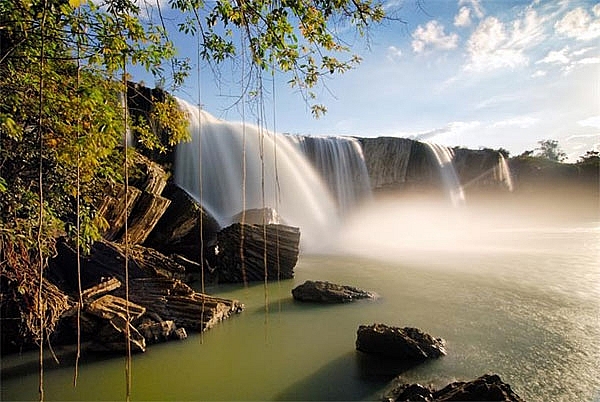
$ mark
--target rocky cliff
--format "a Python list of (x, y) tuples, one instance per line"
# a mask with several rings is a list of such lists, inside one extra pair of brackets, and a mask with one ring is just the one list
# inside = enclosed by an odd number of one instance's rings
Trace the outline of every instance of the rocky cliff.
[(391, 137), (380, 137), (376, 138), (359, 138), (362, 148), (373, 191), (413, 189), (431, 189), (440, 188), (443, 178), (442, 169), (454, 169), (461, 185), (468, 190), (487, 188), (507, 190), (512, 186), (503, 155), (497, 151), (489, 149), (474, 150), (461, 148), (446, 149), (447, 153), (451, 158), (451, 163), (447, 164), (439, 160), (431, 147), (424, 143), (411, 139)]

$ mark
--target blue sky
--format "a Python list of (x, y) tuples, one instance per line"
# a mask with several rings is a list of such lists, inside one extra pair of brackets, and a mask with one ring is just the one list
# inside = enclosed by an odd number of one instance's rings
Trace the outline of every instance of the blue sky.
[[(539, 140), (555, 139), (573, 162), (588, 150), (600, 147), (600, 2), (571, 0), (556, 1), (484, 0), (422, 0), (423, 10), (419, 9), (413, 0), (393, 1), (385, 2), (404, 22), (388, 22), (372, 30), (368, 44), (363, 40), (354, 40), (352, 50), (364, 59), (358, 68), (326, 82), (327, 88), (318, 89), (319, 101), (327, 106), (329, 113), (315, 121), (300, 95), (288, 87), (284, 76), (275, 76), (275, 105), (268, 94), (264, 107), (269, 115), (275, 110), (276, 131), (281, 132), (315, 135), (394, 136), (422, 139), (450, 146), (505, 148), (513, 155), (537, 148)], [(233, 100), (241, 91), (237, 73), (226, 73), (221, 76), (222, 86), (216, 87), (213, 73), (202, 65), (200, 89), (192, 76), (177, 95), (197, 103), (198, 92), (205, 109), (216, 116), (231, 120), (241, 120), (240, 108), (230, 108)], [(177, 43), (183, 56), (187, 51), (195, 67), (195, 40), (188, 38)], [(273, 128), (273, 117), (267, 117), (268, 127)], [(269, 76), (265, 82), (270, 92), (271, 81)]]

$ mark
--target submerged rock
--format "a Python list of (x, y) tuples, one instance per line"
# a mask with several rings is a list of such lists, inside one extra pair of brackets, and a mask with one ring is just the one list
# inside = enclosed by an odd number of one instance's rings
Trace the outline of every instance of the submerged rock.
[(428, 334), (423, 332), (416, 328), (407, 327), (403, 328), (395, 327), (391, 327), (384, 324), (374, 324), (369, 326), (363, 325), (359, 326), (357, 333), (356, 349), (362, 352), (400, 359), (411, 360), (416, 361), (431, 358), (437, 358), (446, 354), (445, 347), (445, 341), (440, 338), (435, 338)]
[(516, 402), (523, 402), (523, 399), (512, 390), (510, 385), (502, 381), (498, 375), (492, 374), (486, 374), (474, 380), (465, 382), (454, 382), (437, 391), (429, 387), (426, 387), (419, 384), (411, 384), (401, 383), (399, 378), (395, 380), (397, 384), (384, 396), (383, 401), (389, 402), (404, 401), (438, 402), (453, 401), (493, 401)]
[(312, 281), (308, 280), (291, 291), (294, 299), (307, 302), (330, 303), (342, 303), (349, 302), (360, 299), (372, 298), (376, 297), (374, 293), (366, 291), (350, 286), (336, 284), (324, 281)]

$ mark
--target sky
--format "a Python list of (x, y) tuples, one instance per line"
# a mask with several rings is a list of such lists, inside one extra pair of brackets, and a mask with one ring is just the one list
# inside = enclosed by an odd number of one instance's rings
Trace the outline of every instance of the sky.
[[(452, 146), (472, 148), (505, 148), (512, 157), (536, 148), (541, 140), (557, 140), (561, 149), (568, 155), (568, 162), (574, 162), (588, 150), (600, 150), (600, 2), (580, 0), (422, 0), (420, 7), (412, 0), (384, 2), (387, 8), (403, 21), (389, 21), (372, 29), (368, 41), (352, 39), (352, 51), (364, 59), (356, 69), (326, 81), (326, 87), (318, 90), (318, 101), (328, 107), (327, 115), (315, 120), (302, 97), (287, 85), (287, 77), (275, 75), (274, 90), (267, 90), (265, 107), (269, 129), (287, 133), (313, 135), (344, 135), (365, 137), (392, 136), (411, 138)], [(192, 76), (175, 95), (194, 102), (200, 97), (203, 108), (215, 116), (229, 120), (241, 120), (241, 108), (231, 106), (241, 91), (238, 77), (222, 75), (220, 86), (211, 70), (201, 64), (200, 85)], [(193, 39), (173, 37), (182, 57), (189, 54), (193, 66), (197, 66)], [(266, 87), (274, 85), (268, 76)], [(338, 35), (351, 35), (341, 30)]]

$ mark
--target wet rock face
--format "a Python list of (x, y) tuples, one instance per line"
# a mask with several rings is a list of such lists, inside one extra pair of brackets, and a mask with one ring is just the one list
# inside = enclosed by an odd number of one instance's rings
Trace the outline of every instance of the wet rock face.
[(434, 402), (459, 401), (493, 401), (516, 402), (523, 402), (523, 399), (512, 390), (510, 385), (502, 381), (498, 375), (492, 374), (486, 374), (474, 380), (465, 382), (455, 382), (448, 385), (440, 390), (436, 390), (417, 384), (406, 384), (396, 380), (397, 384), (384, 396), (383, 401), (390, 402), (411, 401)]
[(402, 328), (396, 327), (391, 327), (384, 324), (374, 324), (369, 326), (363, 325), (359, 327), (357, 332), (356, 349), (365, 353), (373, 354), (392, 358), (416, 361), (432, 358), (437, 358), (446, 354), (445, 347), (445, 341), (440, 338), (436, 338), (415, 328), (407, 327)]
[(359, 138), (361, 144), (372, 189), (400, 188), (406, 184), (409, 161), (410, 160), (412, 148), (415, 141), (401, 138), (383, 137), (377, 138)]
[(309, 280), (293, 289), (292, 292), (294, 299), (305, 302), (328, 303), (344, 303), (362, 299), (374, 298), (376, 294), (350, 286), (321, 281), (311, 281)]

